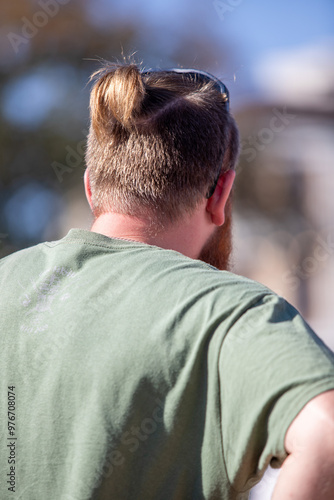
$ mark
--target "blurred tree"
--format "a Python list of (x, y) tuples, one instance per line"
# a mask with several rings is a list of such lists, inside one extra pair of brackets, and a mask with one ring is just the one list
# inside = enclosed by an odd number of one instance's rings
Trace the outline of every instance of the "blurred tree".
[[(161, 67), (181, 65), (208, 68), (215, 64), (222, 68), (226, 57), (213, 38), (202, 36), (199, 30), (194, 29), (194, 19), (191, 27), (174, 32), (173, 25), (160, 35), (149, 20), (139, 22), (130, 11), (127, 18), (119, 16), (115, 3), (114, 15), (110, 16), (111, 3), (107, 4), (109, 15), (103, 16), (104, 3), (91, 0), (18, 0), (14, 2), (1, 2), (0, 61), (0, 257), (17, 249), (39, 242), (46, 237), (55, 238), (60, 237), (58, 219), (67, 208), (66, 203), (80, 185), (80, 193), (84, 167), (85, 138), (88, 126), (89, 76), (96, 67), (98, 57), (116, 61), (122, 53), (128, 55), (138, 50), (137, 59), (141, 59), (147, 68), (156, 65)], [(103, 9), (96, 17), (96, 8)]]

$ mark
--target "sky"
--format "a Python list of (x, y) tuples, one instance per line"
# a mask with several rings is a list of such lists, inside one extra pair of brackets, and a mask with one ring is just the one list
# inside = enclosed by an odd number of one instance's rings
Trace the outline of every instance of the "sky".
[(315, 43), (324, 38), (334, 36), (334, 2), (330, 0), (224, 0), (170, 0), (166, 1), (144, 0), (138, 4), (138, 0), (127, 0), (116, 4), (107, 0), (94, 0), (91, 10), (91, 14), (102, 22), (107, 22), (114, 17), (116, 12), (126, 18), (134, 18), (155, 26), (162, 34), (164, 29), (191, 29), (192, 25), (198, 29), (198, 24), (202, 25), (203, 32), (208, 30), (213, 31), (222, 42), (227, 39), (240, 50), (248, 61), (253, 62), (259, 57), (269, 51), (283, 48), (287, 49), (305, 44)]
[[(262, 61), (283, 51), (291, 52), (295, 49), (328, 43), (330, 39), (334, 40), (334, 0), (170, 0), (159, 1), (155, 0), (126, 0), (117, 4), (108, 0), (91, 0), (89, 14), (98, 24), (107, 25), (116, 15), (126, 19), (134, 19), (148, 28), (143, 27), (143, 35), (151, 37), (150, 42), (157, 47), (163, 43), (173, 46), (173, 41), (181, 32), (198, 32), (203, 39), (214, 40), (218, 47), (232, 52), (229, 65), (223, 71), (229, 82), (234, 81), (231, 90), (232, 95), (251, 91), (256, 92), (256, 82), (254, 78), (258, 66)], [(217, 61), (216, 67), (203, 69), (219, 72), (219, 62)]]
[(238, 6), (233, 11), (226, 13), (224, 23), (224, 35), (232, 39), (239, 47), (246, 59), (252, 64), (261, 57), (269, 52), (317, 43), (321, 40), (334, 35), (334, 3), (330, 0), (289, 0), (272, 1), (260, 0), (242, 0)]
[[(129, 0), (118, 2), (108, 0), (87, 0), (83, 4), (91, 21), (107, 30), (116, 19), (135, 22), (139, 29), (141, 38), (148, 54), (153, 53), (159, 67), (169, 67), (168, 51), (173, 55), (172, 65), (177, 64), (177, 53), (173, 53), (173, 48), (179, 38), (185, 35), (185, 40), (194, 39), (194, 35), (199, 35), (202, 43), (207, 44), (217, 58), (210, 62), (211, 66), (200, 68), (211, 72), (222, 78), (229, 88), (232, 102), (242, 106), (244, 101), (263, 94), (266, 82), (276, 90), (287, 86), (293, 100), (300, 93), (299, 82), (309, 83), (309, 91), (312, 96), (312, 86), (317, 79), (318, 88), (323, 89), (332, 84), (333, 76), (330, 72), (323, 77), (328, 60), (333, 60), (330, 50), (334, 50), (334, 1), (329, 0), (219, 0)], [(26, 127), (30, 127), (44, 120), (46, 114), (57, 105), (59, 94), (66, 92), (55, 79), (51, 69), (44, 68), (41, 75), (29, 74), (5, 89), (2, 101), (4, 111), (11, 121), (27, 119)], [(309, 56), (312, 49), (322, 45), (331, 47), (323, 62), (317, 50), (313, 50), (313, 55)], [(194, 68), (202, 46), (193, 46)], [(27, 102), (24, 96), (28, 93), (36, 97)], [(18, 95), (23, 98), (23, 104), (12, 106), (18, 103)], [(49, 88), (53, 80), (56, 87), (50, 93)], [(63, 79), (68, 84), (71, 75)], [(164, 54), (164, 59), (159, 60), (159, 54)], [(35, 113), (29, 112), (33, 104)], [(47, 95), (40, 90), (47, 89)], [(226, 61), (226, 53), (231, 55)], [(42, 112), (39, 118), (38, 109)], [(158, 50), (163, 46), (165, 50)]]

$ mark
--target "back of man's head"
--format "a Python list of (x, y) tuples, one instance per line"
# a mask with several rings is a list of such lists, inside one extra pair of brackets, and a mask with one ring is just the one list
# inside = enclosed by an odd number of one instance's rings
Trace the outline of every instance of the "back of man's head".
[(192, 212), (214, 184), (219, 174), (235, 167), (239, 149), (238, 131), (234, 120), (229, 113), (222, 94), (211, 81), (205, 82), (170, 71), (155, 71), (142, 73), (135, 64), (106, 64), (92, 76), (95, 80), (90, 99), (91, 121), (86, 157), (92, 195), (92, 204), (95, 217), (107, 212), (112, 212), (141, 217), (148, 217), (155, 223), (165, 226)]

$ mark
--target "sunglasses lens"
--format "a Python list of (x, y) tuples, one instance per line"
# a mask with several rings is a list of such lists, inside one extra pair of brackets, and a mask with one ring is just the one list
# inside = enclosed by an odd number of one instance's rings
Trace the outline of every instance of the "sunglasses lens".
[(212, 82), (214, 83), (214, 88), (221, 94), (227, 111), (229, 111), (229, 92), (226, 86), (217, 78), (209, 73), (202, 71), (191, 69), (173, 68), (165, 70), (156, 69), (152, 69), (142, 72), (142, 75), (148, 75), (155, 72), (169, 73), (177, 73), (189, 78), (195, 82), (207, 83)]

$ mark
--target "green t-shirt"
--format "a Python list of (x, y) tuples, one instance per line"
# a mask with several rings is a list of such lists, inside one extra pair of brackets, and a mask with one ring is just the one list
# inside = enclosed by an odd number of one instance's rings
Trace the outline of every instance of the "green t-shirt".
[(151, 500), (246, 499), (250, 488), (258, 481), (269, 463), (279, 465), (285, 459), (284, 438), (288, 426), (306, 403), (321, 392), (334, 388), (334, 356), (311, 330), (292, 306), (262, 285), (229, 272), (223, 272), (173, 251), (135, 242), (113, 239), (88, 231), (73, 229), (61, 241), (44, 243), (8, 256), (0, 261), (1, 298), (0, 307), (1, 342), (0, 347), (1, 407), (0, 499), (32, 500)]

